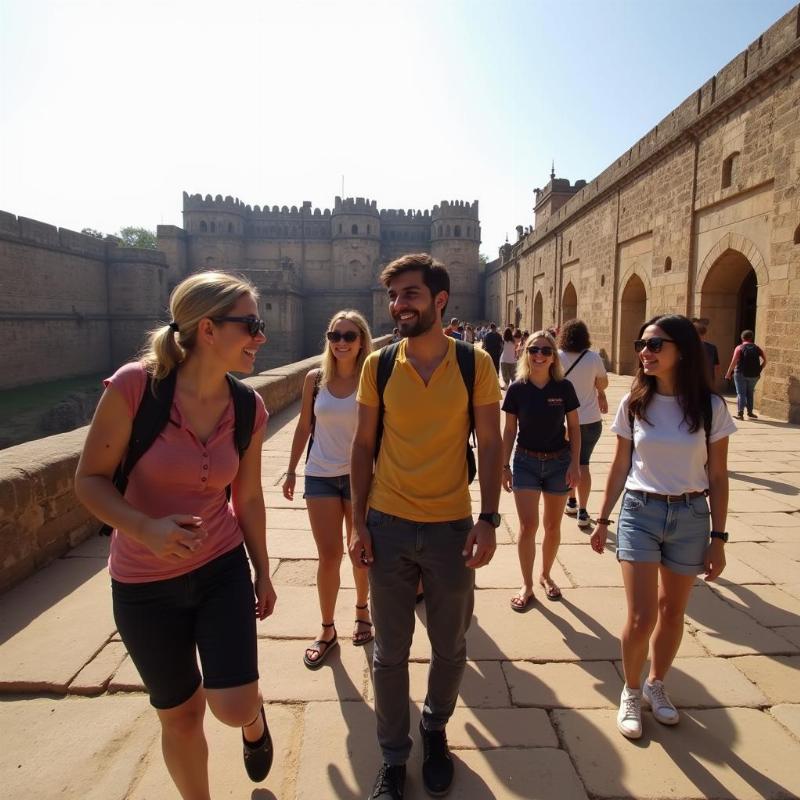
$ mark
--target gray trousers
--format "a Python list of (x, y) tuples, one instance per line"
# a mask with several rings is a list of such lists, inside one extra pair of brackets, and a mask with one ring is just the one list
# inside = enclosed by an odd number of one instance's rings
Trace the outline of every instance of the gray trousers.
[(417, 523), (370, 509), (367, 518), (367, 526), (372, 537), (374, 561), (369, 571), (372, 611), (375, 630), (373, 669), (378, 740), (386, 763), (396, 765), (405, 763), (411, 751), (408, 660), (415, 624), (415, 598), (420, 575), (424, 586), (428, 635), (432, 648), (427, 694), (422, 713), (423, 723), (427, 730), (443, 730), (454, 710), (466, 662), (466, 633), (471, 621), (474, 602), (474, 570), (467, 568), (462, 551), (473, 522), (471, 517), (445, 523)]

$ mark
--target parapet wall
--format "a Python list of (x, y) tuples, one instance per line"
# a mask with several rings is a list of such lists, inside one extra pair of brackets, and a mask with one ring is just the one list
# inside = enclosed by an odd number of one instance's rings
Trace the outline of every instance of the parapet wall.
[[(0, 592), (4, 591), (97, 532), (101, 525), (78, 501), (73, 489), (73, 478), (88, 428), (84, 427), (70, 432), (30, 442), (0, 451)], [(300, 397), (306, 373), (320, 363), (318, 356), (261, 373), (245, 380), (261, 395), (269, 412), (273, 414), (289, 406)], [(391, 338), (387, 336), (374, 340), (375, 347), (384, 346)]]

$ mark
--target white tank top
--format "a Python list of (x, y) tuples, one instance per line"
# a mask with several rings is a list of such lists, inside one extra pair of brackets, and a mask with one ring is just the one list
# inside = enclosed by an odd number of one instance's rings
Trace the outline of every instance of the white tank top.
[(316, 418), (313, 444), (305, 468), (306, 475), (318, 477), (334, 477), (350, 474), (350, 453), (357, 422), (357, 414), (356, 391), (346, 398), (338, 398), (332, 395), (326, 386), (320, 389), (314, 407)]

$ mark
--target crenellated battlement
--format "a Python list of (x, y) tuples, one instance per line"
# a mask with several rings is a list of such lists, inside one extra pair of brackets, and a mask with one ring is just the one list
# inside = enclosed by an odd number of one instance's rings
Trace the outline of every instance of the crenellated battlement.
[(471, 219), (477, 221), (479, 220), (479, 204), (477, 199), (471, 203), (467, 201), (443, 201), (438, 205), (434, 205), (432, 213), (432, 221), (435, 222), (440, 219)]
[(350, 197), (344, 199), (339, 196), (335, 196), (334, 214), (343, 213), (351, 213), (366, 214), (372, 216), (379, 217), (379, 212), (377, 206), (377, 201), (361, 197), (354, 198)]
[(381, 221), (386, 224), (399, 223), (407, 224), (411, 223), (430, 224), (431, 220), (431, 211), (427, 209), (423, 211), (410, 209), (409, 210), (399, 209), (381, 209), (380, 214)]
[(212, 198), (210, 194), (203, 196), (200, 194), (189, 195), (185, 190), (183, 193), (183, 211), (210, 211), (232, 213), (242, 216), (246, 214), (248, 207), (240, 200), (229, 195), (224, 198), (219, 194)]

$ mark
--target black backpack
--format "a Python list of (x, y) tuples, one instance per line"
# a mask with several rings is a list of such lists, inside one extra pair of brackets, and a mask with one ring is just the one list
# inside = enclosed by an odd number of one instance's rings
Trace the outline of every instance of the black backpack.
[[(458, 366), (468, 394), (469, 431), (466, 444), (466, 456), (468, 471), (468, 483), (472, 483), (477, 473), (476, 461), (472, 442), (475, 442), (475, 428), (473, 402), (473, 392), (475, 376), (475, 357), (473, 345), (459, 340), (454, 340)], [(375, 461), (377, 459), (381, 444), (383, 432), (383, 420), (385, 408), (383, 399), (386, 386), (393, 370), (400, 342), (382, 348), (379, 355), (377, 371), (377, 387), (379, 399), (379, 409), (375, 448)]]
[(759, 378), (762, 370), (759, 354), (759, 349), (754, 343), (746, 343), (742, 345), (740, 353), (739, 361), (737, 365), (743, 376), (751, 378)]
[(313, 444), (316, 424), (315, 403), (320, 390), (322, 374), (322, 370), (318, 369), (315, 376), (311, 404), (311, 428), (306, 453), (306, 463), (308, 462)]
[[(127, 450), (112, 479), (115, 487), (124, 496), (130, 474), (138, 461), (151, 446), (169, 421), (176, 384), (177, 370), (172, 370), (153, 390), (152, 377), (148, 374), (144, 394), (132, 424), (132, 428)], [(255, 393), (252, 388), (228, 373), (227, 378), (234, 405), (235, 420), (234, 425), (234, 440), (240, 460), (249, 446), (251, 439), (256, 410)], [(106, 524), (99, 531), (100, 535), (110, 535), (113, 529)], [(226, 486), (226, 496), (230, 501), (231, 485)]]

